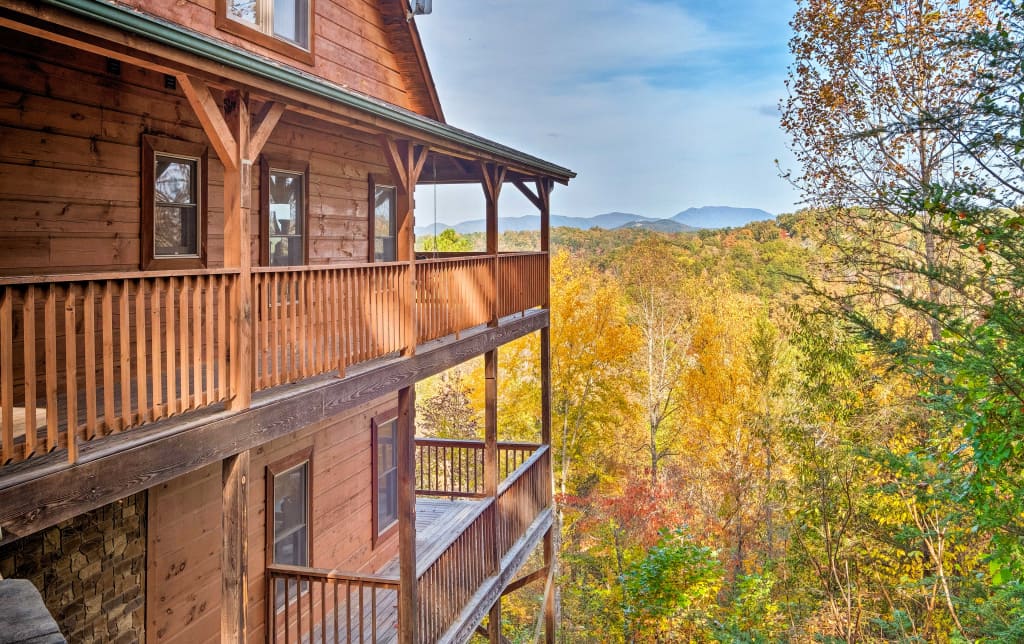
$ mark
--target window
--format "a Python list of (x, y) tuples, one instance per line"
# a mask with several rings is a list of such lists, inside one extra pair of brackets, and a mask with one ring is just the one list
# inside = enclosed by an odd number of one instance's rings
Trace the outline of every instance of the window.
[[(299, 566), (311, 566), (312, 535), (310, 526), (312, 489), (311, 447), (267, 467), (267, 562), (272, 563)], [(275, 590), (278, 608), (283, 608), (285, 596), (285, 585), (282, 579)], [(300, 588), (292, 582), (287, 593), (291, 601), (296, 601)], [(303, 583), (301, 590), (306, 592), (307, 586)]]
[(142, 153), (141, 236), (142, 240), (141, 259), (142, 269), (201, 268), (206, 266), (207, 151), (204, 145), (149, 136), (144, 136), (141, 145)]
[(293, 266), (307, 264), (306, 223), (306, 203), (308, 168), (287, 164), (280, 164), (262, 159), (261, 164), (261, 214), (260, 227), (261, 247), (260, 254), (261, 264), (265, 266)]
[(370, 233), (369, 237), (372, 241), (370, 252), (370, 260), (375, 261), (397, 261), (397, 192), (394, 186), (374, 184), (371, 177), (370, 192), (372, 208), (370, 215)]
[(311, 41), (313, 15), (312, 0), (217, 0), (217, 27), (248, 39), (267, 48), (309, 64), (313, 64)]
[(396, 526), (398, 517), (398, 476), (397, 445), (398, 427), (397, 412), (391, 412), (373, 420), (372, 426), (373, 472), (374, 481), (373, 492), (373, 535), (375, 540), (386, 535)]

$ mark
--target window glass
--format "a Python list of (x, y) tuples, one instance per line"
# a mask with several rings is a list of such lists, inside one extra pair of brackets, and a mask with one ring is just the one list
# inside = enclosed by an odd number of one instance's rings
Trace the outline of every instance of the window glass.
[(308, 29), (310, 8), (309, 0), (228, 0), (228, 16), (234, 20), (249, 23), (262, 32), (296, 44), (302, 47), (308, 47), (309, 41)]
[(198, 160), (157, 154), (155, 158), (154, 187), (154, 257), (198, 256), (199, 207), (197, 185), (199, 181)]
[(275, 476), (273, 480), (274, 506), (274, 532), (273, 557), (274, 563), (302, 566), (309, 565), (308, 484), (308, 472), (309, 462), (308, 461)]
[(397, 419), (393, 419), (377, 425), (377, 524), (379, 533), (397, 521), (398, 493), (396, 441), (397, 427)]
[(374, 223), (374, 261), (393, 261), (397, 260), (396, 207), (396, 189), (391, 186), (375, 186)]
[(288, 172), (271, 169), (269, 175), (269, 248), (270, 266), (300, 265), (304, 263), (304, 244), (303, 240), (304, 230), (304, 177), (302, 173)]

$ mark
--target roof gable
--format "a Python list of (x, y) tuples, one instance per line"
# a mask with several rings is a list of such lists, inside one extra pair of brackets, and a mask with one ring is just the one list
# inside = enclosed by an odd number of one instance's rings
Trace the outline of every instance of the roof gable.
[(444, 116), (415, 22), (409, 11), (408, 0), (380, 0), (378, 4), (398, 70), (407, 84), (408, 97), (414, 111), (444, 123)]

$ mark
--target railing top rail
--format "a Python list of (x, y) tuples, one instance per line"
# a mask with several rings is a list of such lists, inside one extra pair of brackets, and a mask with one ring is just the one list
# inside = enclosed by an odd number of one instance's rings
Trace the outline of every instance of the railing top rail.
[[(483, 441), (475, 439), (454, 439), (430, 437), (417, 437), (415, 441), (417, 445), (428, 446), (466, 447), (483, 449), (486, 445)], [(498, 448), (526, 450), (524, 449), (538, 449), (542, 444), (518, 441), (498, 441)]]
[(545, 251), (502, 251), (497, 255), (500, 257), (529, 256), (543, 256), (549, 254)]
[(550, 447), (543, 444), (540, 448), (511, 473), (498, 485), (497, 496), (501, 496), (520, 478), (533, 466), (549, 451)]
[(238, 275), (240, 271), (236, 268), (164, 270), (152, 271), (130, 271), (60, 274), (47, 274), (20, 276), (0, 276), (0, 286), (34, 285), (39, 284), (78, 282), (143, 279), (202, 276)]
[(416, 259), (416, 266), (427, 266), (441, 264), (451, 264), (455, 265), (462, 264), (469, 264), (475, 262), (479, 262), (490, 259), (493, 255), (481, 254), (482, 255), (463, 256), (441, 257), (425, 259)]
[(398, 589), (399, 583), (398, 577), (370, 574), (351, 573), (328, 569), (280, 564), (271, 564), (266, 567), (267, 572), (282, 575), (299, 576), (329, 580), (348, 581), (381, 587)]
[(408, 266), (408, 262), (400, 261), (394, 262), (369, 262), (347, 263), (307, 265), (287, 266), (267, 266), (253, 267), (252, 272), (261, 274), (270, 273), (321, 272), (335, 270), (351, 270), (371, 268), (377, 268), (398, 267), (403, 268)]
[(419, 580), (429, 569), (444, 553), (448, 551), (452, 544), (460, 536), (485, 512), (489, 509), (495, 506), (495, 501), (492, 497), (487, 499), (479, 501), (477, 505), (464, 521), (465, 528), (454, 536), (449, 543), (446, 544), (444, 548), (432, 548), (428, 556), (421, 559), (417, 559), (417, 580)]

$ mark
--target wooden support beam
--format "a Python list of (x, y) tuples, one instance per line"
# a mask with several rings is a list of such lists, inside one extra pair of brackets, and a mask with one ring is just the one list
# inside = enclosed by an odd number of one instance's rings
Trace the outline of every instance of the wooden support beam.
[(506, 167), (496, 164), (481, 162), (482, 184), (486, 202), (486, 253), (494, 255), (498, 253), (498, 203), (506, 172)]
[(284, 112), (285, 106), (279, 103), (269, 103), (264, 106), (256, 130), (252, 130), (248, 95), (237, 91), (230, 91), (225, 94), (222, 105), (218, 104), (205, 81), (187, 74), (180, 74), (177, 79), (224, 167), (224, 267), (239, 268), (239, 276), (230, 289), (229, 340), (231, 361), (228, 370), (231, 395), (227, 406), (233, 411), (250, 407), (252, 391), (252, 365), (251, 256), (250, 245), (252, 177), (253, 160), (259, 154)]
[(546, 578), (549, 572), (548, 567), (544, 567), (522, 576), (508, 584), (501, 594), (505, 595), (515, 591), (533, 582)]
[(488, 638), (490, 644), (502, 644), (501, 623), (501, 596), (499, 596), (492, 606), (489, 612), (488, 623)]
[(255, 128), (251, 134), (246, 158), (253, 161), (258, 157), (286, 109), (284, 104), (276, 102), (268, 102), (263, 106), (258, 117), (255, 122)]
[(248, 450), (222, 460), (222, 514), (223, 545), (221, 564), (222, 591), (221, 600), (221, 642), (241, 643), (245, 641), (247, 633), (248, 580), (247, 569), (248, 502), (247, 489), (249, 478), (250, 457)]
[(193, 109), (219, 158), (225, 167), (225, 171), (238, 168), (240, 158), (238, 142), (235, 140), (233, 131), (222, 113), (221, 109), (205, 81), (187, 74), (178, 74), (177, 79), (178, 83)]
[(540, 197), (531, 190), (521, 179), (516, 179), (511, 182), (538, 210), (543, 210), (544, 206)]
[(551, 445), (552, 427), (551, 423), (552, 413), (551, 372), (551, 340), (550, 327), (543, 327), (540, 332), (541, 410), (541, 443), (545, 445)]
[(236, 168), (224, 167), (224, 266), (240, 269), (238, 279), (230, 291), (229, 318), (229, 340), (230, 352), (229, 377), (231, 397), (227, 403), (230, 410), (240, 410), (248, 408), (251, 402), (252, 386), (252, 368), (251, 253), (250, 249), (252, 160), (246, 156), (250, 148), (250, 121), (248, 96), (237, 92), (229, 92), (225, 97), (225, 120), (229, 126), (234, 144), (233, 154), (239, 161)]
[(398, 140), (385, 136), (382, 140), (382, 150), (396, 184), (396, 210), (397, 260), (409, 262), (408, 280), (403, 291), (400, 305), (404, 317), (402, 326), (405, 330), (403, 355), (412, 355), (415, 351), (417, 336), (417, 328), (415, 300), (415, 257), (414, 204), (413, 193), (429, 152), (428, 146), (418, 145), (408, 140)]
[(415, 387), (410, 386), (398, 390), (398, 433), (396, 450), (398, 470), (398, 510), (400, 591), (399, 596), (399, 632), (398, 640), (400, 644), (412, 644), (416, 638), (416, 626), (418, 619), (416, 545), (415, 476), (415, 432), (414, 421)]
[(499, 483), (497, 444), (498, 440), (497, 421), (497, 349), (485, 352), (485, 439), (484, 462), (484, 491), (486, 496), (491, 497), (496, 496)]
[(544, 631), (546, 644), (554, 644), (556, 633), (556, 593), (555, 578), (556, 572), (555, 531), (560, 529), (557, 519), (544, 535), (544, 564), (548, 572), (544, 595)]

